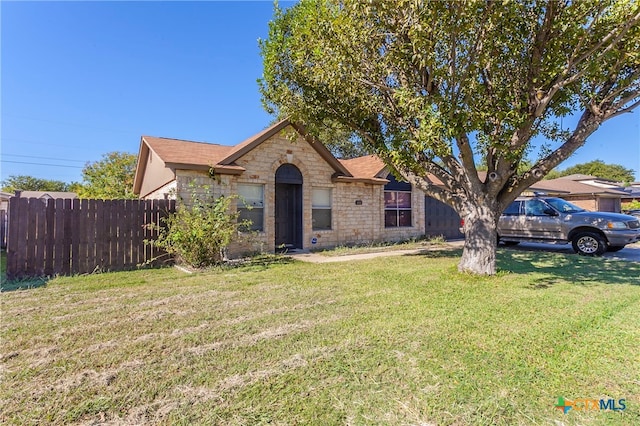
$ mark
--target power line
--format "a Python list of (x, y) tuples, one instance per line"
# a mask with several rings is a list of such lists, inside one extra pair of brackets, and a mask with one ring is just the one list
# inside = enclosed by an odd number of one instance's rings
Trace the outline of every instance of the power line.
[(4, 160), (4, 159), (0, 162), (4, 163), (27, 164), (32, 165), (51, 166), (56, 167), (77, 168), (81, 169), (84, 168), (80, 166), (64, 165), (52, 164), (44, 163), (24, 162), (18, 161)]
[(72, 162), (76, 162), (85, 163), (85, 161), (81, 160), (75, 160), (59, 158), (47, 157), (31, 156), (27, 155), (9, 154), (1, 154), (4, 156), (17, 157), (32, 158), (36, 159), (53, 160), (63, 161)]
[(6, 141), (22, 142), (23, 143), (40, 145), (60, 147), (69, 148), (75, 148), (80, 149), (84, 148), (85, 150), (89, 146), (68, 145), (52, 143), (39, 141), (28, 140), (24, 139), (10, 138), (3, 138), (0, 140), (4, 143)]

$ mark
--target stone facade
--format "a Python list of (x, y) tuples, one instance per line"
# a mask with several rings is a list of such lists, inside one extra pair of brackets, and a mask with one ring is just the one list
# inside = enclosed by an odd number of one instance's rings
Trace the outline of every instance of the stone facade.
[[(357, 181), (343, 182), (332, 180), (335, 171), (302, 136), (293, 142), (282, 133), (268, 139), (236, 160), (236, 164), (246, 170), (237, 175), (217, 174), (212, 177), (206, 171), (176, 170), (176, 184), (175, 191), (181, 199), (188, 202), (195, 187), (199, 191), (206, 191), (214, 196), (238, 194), (238, 184), (263, 185), (263, 229), (251, 237), (249, 242), (234, 244), (230, 249), (230, 255), (236, 256), (246, 252), (266, 251), (273, 252), (276, 248), (275, 243), (276, 239), (275, 178), (277, 169), (284, 164), (293, 164), (302, 173), (302, 249), (328, 248), (342, 245), (401, 240), (424, 235), (424, 194), (418, 190), (412, 190), (412, 227), (385, 228), (384, 217), (384, 184)], [(314, 230), (312, 226), (312, 194), (314, 188), (327, 188), (331, 190), (331, 230)]]

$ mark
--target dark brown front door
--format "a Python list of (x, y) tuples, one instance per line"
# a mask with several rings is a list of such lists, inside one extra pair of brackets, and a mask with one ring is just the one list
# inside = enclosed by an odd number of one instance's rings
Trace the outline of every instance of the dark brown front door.
[(284, 250), (302, 248), (303, 233), (302, 190), (302, 175), (298, 168), (291, 164), (284, 164), (278, 168), (276, 172), (275, 187), (275, 240), (276, 250)]
[(302, 185), (290, 184), (276, 184), (276, 195), (275, 199), (276, 209), (275, 215), (276, 247), (278, 250), (289, 249), (302, 248)]

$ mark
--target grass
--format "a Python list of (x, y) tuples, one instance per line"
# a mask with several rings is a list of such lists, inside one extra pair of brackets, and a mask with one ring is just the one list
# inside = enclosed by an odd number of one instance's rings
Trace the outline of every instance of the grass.
[[(268, 424), (438, 425), (497, 424), (629, 425), (640, 423), (640, 277), (640, 264), (546, 253), (499, 250), (500, 273), (494, 277), (476, 277), (456, 272), (457, 251), (318, 265), (291, 262), (254, 264), (246, 267), (184, 274), (173, 268), (53, 279), (45, 287), (2, 293), (0, 424)], [(566, 415), (553, 407), (558, 398), (625, 398), (627, 408), (623, 412), (570, 410)]]

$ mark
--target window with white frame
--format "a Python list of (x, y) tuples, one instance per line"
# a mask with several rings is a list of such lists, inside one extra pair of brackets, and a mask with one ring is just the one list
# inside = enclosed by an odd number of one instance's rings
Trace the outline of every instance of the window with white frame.
[(411, 214), (412, 210), (411, 199), (412, 198), (411, 187), (409, 183), (397, 181), (391, 174), (387, 178), (389, 182), (385, 187), (384, 193), (385, 215), (385, 228), (402, 227), (412, 227), (412, 219)]
[(332, 208), (331, 198), (332, 194), (331, 188), (312, 188), (312, 230), (328, 230), (332, 229), (331, 224), (332, 216), (331, 212)]
[(257, 231), (264, 231), (264, 185), (256, 184), (238, 184), (237, 190), (239, 197), (237, 201), (237, 207), (239, 214), (238, 222), (241, 222), (247, 220), (251, 222), (251, 225), (244, 229), (246, 230)]

